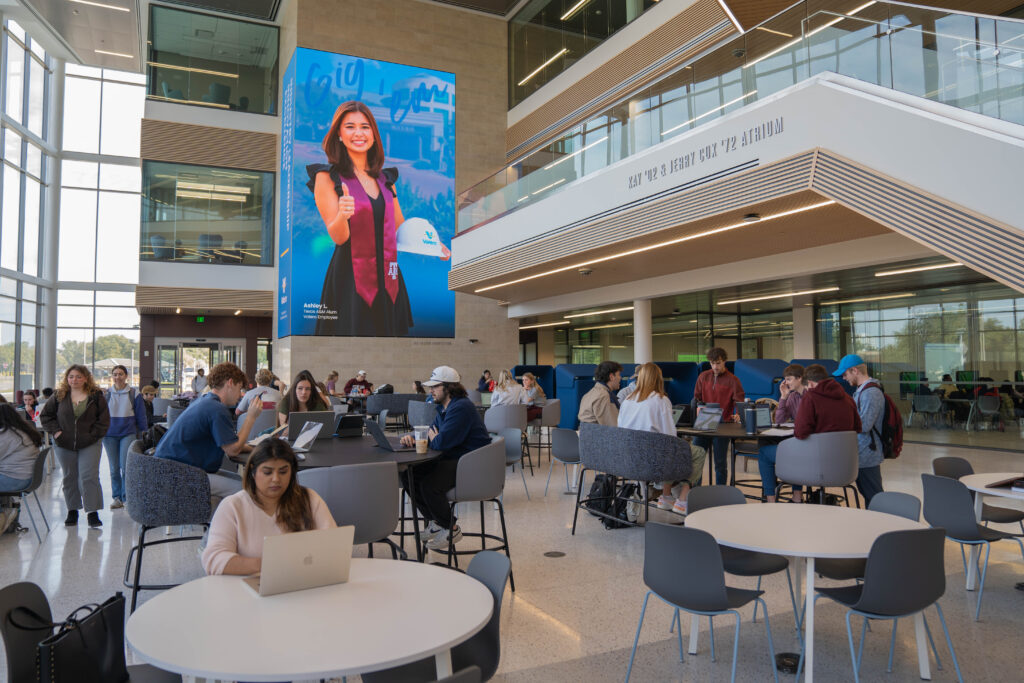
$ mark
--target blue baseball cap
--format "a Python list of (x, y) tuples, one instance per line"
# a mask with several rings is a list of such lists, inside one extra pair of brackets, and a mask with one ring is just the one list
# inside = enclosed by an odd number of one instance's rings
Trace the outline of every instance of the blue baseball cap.
[(845, 372), (851, 368), (866, 363), (858, 354), (848, 354), (841, 359), (837, 370), (831, 374), (835, 377), (842, 377)]

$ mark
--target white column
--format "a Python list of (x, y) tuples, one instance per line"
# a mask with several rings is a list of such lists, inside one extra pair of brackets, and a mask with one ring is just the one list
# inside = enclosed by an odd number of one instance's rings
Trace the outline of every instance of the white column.
[(651, 303), (649, 299), (642, 299), (633, 301), (634, 309), (633, 313), (634, 317), (633, 327), (634, 331), (634, 363), (653, 362)]
[(41, 308), (41, 325), (39, 346), (36, 351), (37, 369), (41, 386), (52, 386), (56, 375), (57, 315), (57, 294), (60, 204), (62, 133), (63, 124), (65, 61), (57, 57), (53, 62), (48, 119), (49, 129), (47, 139), (57, 151), (57, 156), (49, 160), (45, 181), (47, 184), (43, 223), (43, 251), (42, 278), (51, 284)]
[(794, 302), (792, 311), (793, 323), (793, 358), (813, 359), (817, 357), (815, 346), (815, 307), (803, 305), (811, 302), (810, 297), (798, 297)]

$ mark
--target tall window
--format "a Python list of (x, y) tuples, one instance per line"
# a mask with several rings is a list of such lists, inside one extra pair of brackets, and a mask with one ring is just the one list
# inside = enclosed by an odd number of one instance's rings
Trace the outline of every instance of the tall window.
[(2, 123), (0, 150), (3, 162), (0, 174), (0, 307), (0, 393), (11, 399), (15, 391), (37, 386), (35, 351), (38, 341), (39, 305), (49, 291), (41, 285), (41, 249), (43, 210), (48, 190), (44, 180), (54, 152), (47, 139), (47, 115), (52, 73), (49, 56), (14, 20), (3, 21), (3, 72), (5, 79), (0, 94), (0, 119)]
[(138, 366), (139, 316), (134, 305), (134, 286), (138, 281), (139, 211), (141, 179), (140, 162), (140, 131), (145, 95), (145, 76), (97, 68), (68, 65), (65, 83), (58, 276), (56, 369), (59, 375), (70, 363), (84, 363), (92, 368), (100, 384), (107, 384), (112, 365)]

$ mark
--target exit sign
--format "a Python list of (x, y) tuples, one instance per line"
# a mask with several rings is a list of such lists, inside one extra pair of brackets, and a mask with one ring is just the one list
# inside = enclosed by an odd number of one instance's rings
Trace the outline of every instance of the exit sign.
[(196, 318), (196, 322), (199, 323), (204, 323), (205, 321), (205, 316), (197, 316)]

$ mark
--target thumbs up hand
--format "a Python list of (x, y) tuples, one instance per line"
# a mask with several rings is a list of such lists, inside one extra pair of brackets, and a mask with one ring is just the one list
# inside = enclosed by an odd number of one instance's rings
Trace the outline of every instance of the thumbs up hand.
[(338, 209), (340, 214), (347, 222), (355, 212), (355, 203), (354, 199), (350, 194), (347, 184), (342, 183), (342, 194), (339, 198)]

